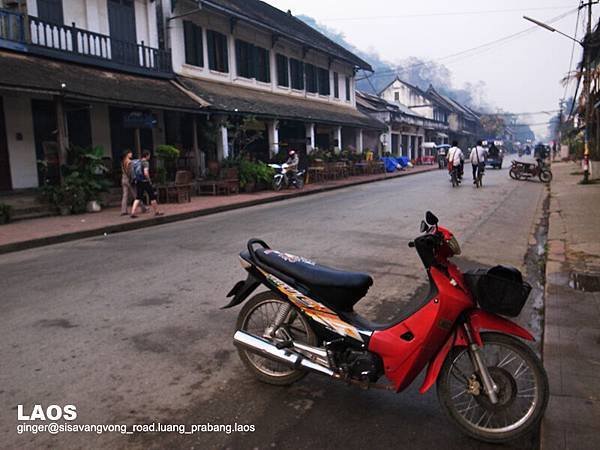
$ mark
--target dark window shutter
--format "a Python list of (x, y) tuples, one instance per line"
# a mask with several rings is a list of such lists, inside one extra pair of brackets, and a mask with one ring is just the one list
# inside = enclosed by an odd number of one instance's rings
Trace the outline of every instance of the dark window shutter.
[(227, 72), (229, 71), (228, 66), (228, 53), (227, 38), (225, 35), (219, 34), (221, 43), (220, 54), (221, 52), (222, 62), (222, 72)]
[(349, 101), (351, 100), (350, 85), (350, 79), (347, 75), (345, 78), (346, 92), (346, 100)]
[(184, 21), (185, 58), (185, 63), (193, 65), (203, 67), (202, 31), (202, 28), (197, 26), (191, 22), (187, 21)]
[(62, 0), (37, 0), (38, 18), (44, 21), (62, 25), (64, 24), (63, 11), (63, 7)]
[(319, 94), (324, 95), (330, 95), (330, 87), (329, 70), (322, 68), (318, 68), (318, 90)]
[(209, 65), (209, 69), (223, 72), (228, 72), (228, 58), (227, 37), (220, 33), (210, 30), (207, 33), (207, 41)]
[(202, 67), (204, 66), (203, 53), (203, 43), (202, 28), (198, 26), (194, 26), (194, 41), (196, 46), (195, 51), (196, 65)]
[(336, 72), (333, 73), (334, 85), (334, 96), (335, 98), (339, 98), (339, 74)]
[(215, 45), (214, 32), (212, 31), (208, 31), (207, 34), (207, 42), (208, 54), (209, 68), (212, 70), (216, 70), (215, 53)]
[(277, 54), (276, 58), (277, 74), (277, 82), (279, 86), (289, 87), (289, 75), (288, 62), (288, 58), (281, 54)]

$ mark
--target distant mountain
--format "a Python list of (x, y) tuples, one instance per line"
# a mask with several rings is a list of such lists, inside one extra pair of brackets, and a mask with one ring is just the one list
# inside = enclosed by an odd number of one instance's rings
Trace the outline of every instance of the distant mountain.
[(372, 93), (377, 93), (385, 87), (398, 76), (403, 80), (425, 90), (432, 84), (438, 92), (448, 96), (459, 102), (478, 110), (491, 110), (490, 106), (483, 100), (485, 89), (485, 83), (481, 81), (474, 83), (468, 83), (461, 89), (453, 88), (451, 81), (451, 71), (444, 65), (431, 60), (414, 57), (407, 58), (396, 64), (383, 60), (375, 50), (364, 51), (349, 43), (345, 38), (344, 34), (334, 29), (319, 23), (314, 18), (304, 15), (296, 16), (335, 42), (361, 57), (373, 67), (375, 73), (371, 74), (360, 71), (357, 76), (357, 89)]

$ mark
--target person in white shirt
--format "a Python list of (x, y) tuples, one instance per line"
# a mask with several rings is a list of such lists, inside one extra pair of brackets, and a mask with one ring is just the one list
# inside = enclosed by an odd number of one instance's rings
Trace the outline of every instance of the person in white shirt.
[(458, 146), (458, 142), (453, 140), (452, 146), (448, 151), (447, 158), (449, 165), (449, 171), (451, 166), (453, 171), (455, 167), (458, 172), (458, 176), (459, 180), (462, 177), (461, 166), (463, 159), (464, 161), (464, 156), (462, 150)]
[(487, 155), (487, 151), (482, 145), (482, 141), (477, 141), (476, 146), (472, 150), (470, 154), (470, 161), (472, 166), (473, 178), (473, 182), (475, 185), (479, 173), (483, 173), (485, 166), (485, 162)]

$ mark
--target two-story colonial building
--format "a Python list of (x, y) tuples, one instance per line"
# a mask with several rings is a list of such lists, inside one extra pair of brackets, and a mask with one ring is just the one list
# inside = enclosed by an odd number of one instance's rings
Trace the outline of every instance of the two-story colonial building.
[(218, 127), (217, 157), (221, 159), (241, 149), (231, 138), (231, 123), (239, 123), (245, 117), (252, 117), (255, 130), (263, 137), (253, 142), (254, 152), (264, 159), (284, 148), (298, 150), (301, 154), (310, 152), (314, 148), (352, 148), (362, 152), (364, 133), (378, 134), (384, 128), (382, 124), (358, 111), (356, 105), (354, 76), (357, 69), (372, 70), (368, 63), (327, 38), (292, 15), (258, 0), (184, 0), (180, 1), (166, 0), (163, 3), (173, 55), (173, 67), (179, 83), (195, 95), (209, 103), (207, 107)]
[(388, 102), (396, 104), (411, 111), (414, 114), (428, 119), (426, 126), (422, 129), (401, 128), (404, 132), (400, 135), (402, 151), (405, 156), (416, 157), (417, 153), (422, 151), (421, 145), (413, 144), (413, 136), (421, 137), (421, 141), (426, 142), (434, 142), (438, 144), (448, 143), (449, 117), (450, 111), (445, 104), (441, 104), (435, 101), (425, 92), (401, 79), (397, 77), (379, 92), (379, 96)]
[(222, 159), (240, 150), (238, 127), (244, 123), (246, 132), (255, 134), (250, 151), (264, 160), (282, 147), (307, 152), (316, 147), (362, 149), (364, 132), (378, 135), (385, 125), (357, 111), (353, 77), (357, 69), (371, 69), (365, 61), (338, 45), (290, 14), (255, 0), (0, 0), (0, 190), (36, 187), (43, 182), (38, 160), (49, 162), (48, 176), (56, 176), (69, 146), (102, 146), (117, 178), (121, 156), (125, 150), (153, 149), (162, 142), (179, 146), (194, 172), (201, 173), (207, 159)]

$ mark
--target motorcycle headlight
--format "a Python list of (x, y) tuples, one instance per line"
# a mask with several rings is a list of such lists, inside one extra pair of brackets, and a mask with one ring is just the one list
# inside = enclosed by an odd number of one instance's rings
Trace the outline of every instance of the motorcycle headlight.
[(459, 244), (456, 238), (454, 236), (449, 240), (447, 242), (448, 246), (454, 255), (460, 255), (461, 253), (461, 249)]

